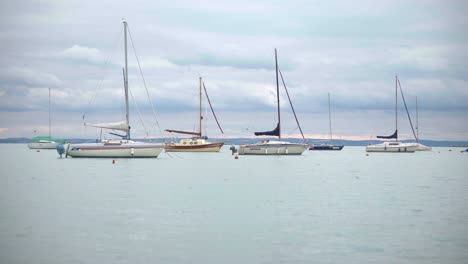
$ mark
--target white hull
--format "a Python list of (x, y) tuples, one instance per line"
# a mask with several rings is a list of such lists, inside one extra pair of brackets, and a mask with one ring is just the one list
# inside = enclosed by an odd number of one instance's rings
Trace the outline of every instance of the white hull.
[(420, 143), (416, 143), (417, 145), (416, 151), (432, 151), (432, 147), (429, 147), (424, 145)]
[(375, 144), (366, 146), (366, 152), (380, 152), (399, 153), (411, 153), (415, 152), (417, 148), (417, 144), (415, 143), (390, 142), (386, 142), (379, 144)]
[(31, 149), (55, 149), (57, 144), (56, 142), (51, 141), (49, 142), (34, 142), (28, 143), (28, 148)]
[(278, 141), (268, 141), (264, 142), (253, 144), (240, 145), (239, 150), (239, 155), (301, 155), (307, 148), (308, 150), (308, 145), (306, 144), (293, 143)]
[(66, 156), (90, 158), (155, 158), (165, 149), (163, 144), (128, 141), (107, 141), (105, 142), (74, 144), (69, 144), (66, 149)]

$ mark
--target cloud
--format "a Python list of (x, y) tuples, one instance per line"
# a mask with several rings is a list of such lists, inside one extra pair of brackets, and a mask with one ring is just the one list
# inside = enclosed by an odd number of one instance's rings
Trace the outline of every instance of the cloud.
[(64, 50), (60, 53), (60, 56), (66, 59), (68, 59), (80, 62), (99, 63), (104, 61), (103, 57), (99, 50), (95, 48), (91, 48), (83, 46), (77, 45), (73, 45), (73, 46)]

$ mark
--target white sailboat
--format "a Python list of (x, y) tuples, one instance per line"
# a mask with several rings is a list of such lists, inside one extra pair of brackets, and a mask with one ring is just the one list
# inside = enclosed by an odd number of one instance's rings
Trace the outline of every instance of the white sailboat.
[(32, 138), (32, 142), (28, 143), (27, 145), (29, 149), (55, 149), (57, 145), (57, 144), (61, 144), (65, 143), (65, 139), (52, 138), (51, 135), (51, 98), (50, 87), (48, 90), (48, 95), (49, 119), (48, 136), (36, 136)]
[(266, 140), (253, 144), (244, 144), (239, 146), (239, 155), (301, 155), (308, 148), (308, 144), (294, 143), (281, 141), (281, 127), (279, 94), (278, 67), (277, 56), (277, 52), (275, 48), (276, 79), (277, 93), (277, 105), (278, 123), (275, 129), (271, 131), (259, 132), (255, 132), (255, 136), (277, 136), (279, 140), (275, 141), (271, 140)]
[(91, 143), (69, 144), (66, 148), (66, 156), (76, 157), (97, 158), (156, 158), (164, 149), (164, 144), (141, 142), (130, 140), (129, 102), (128, 101), (128, 72), (127, 49), (127, 22), (123, 21), (124, 29), (125, 64), (124, 75), (125, 104), (126, 110), (126, 120), (121, 122), (100, 124), (86, 124), (84, 125), (105, 129), (117, 130), (125, 132), (125, 135), (121, 139), (115, 140), (101, 140), (95, 143)]
[(395, 101), (395, 124), (396, 130), (392, 135), (388, 136), (377, 136), (377, 138), (384, 139), (395, 139), (395, 141), (389, 141), (378, 144), (371, 144), (366, 146), (366, 152), (380, 152), (407, 153), (411, 153), (415, 152), (417, 148), (417, 144), (413, 143), (406, 143), (398, 141), (398, 78), (396, 75)]
[(189, 135), (193, 135), (195, 137), (181, 139), (180, 142), (173, 142), (165, 144), (165, 148), (166, 152), (219, 152), (221, 148), (224, 144), (224, 142), (208, 142), (207, 137), (202, 135), (202, 122), (203, 118), (202, 111), (202, 85), (203, 85), (207, 99), (215, 119), (221, 132), (223, 133), (210, 102), (206, 88), (202, 82), (202, 78), (200, 76), (199, 83), (199, 101), (200, 105), (199, 110), (199, 131), (197, 132), (176, 130), (170, 129), (166, 129), (167, 132), (183, 134)]
[(432, 147), (429, 147), (424, 145), (419, 142), (420, 139), (419, 134), (419, 130), (418, 113), (418, 101), (416, 96), (416, 134), (416, 141), (417, 146), (416, 151), (432, 151)]

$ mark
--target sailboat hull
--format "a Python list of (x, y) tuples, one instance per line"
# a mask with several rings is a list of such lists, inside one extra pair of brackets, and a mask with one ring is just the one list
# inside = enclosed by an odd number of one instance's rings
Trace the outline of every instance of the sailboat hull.
[(424, 145), (420, 143), (416, 143), (417, 145), (416, 151), (432, 151), (432, 147), (429, 147)]
[(334, 151), (338, 151), (342, 150), (344, 146), (342, 145), (311, 145), (309, 148), (309, 150), (319, 150)]
[(374, 144), (366, 146), (366, 152), (373, 152), (392, 153), (414, 153), (417, 149), (417, 144), (413, 143), (391, 142), (383, 142), (385, 143), (378, 144)]
[(308, 148), (307, 144), (292, 143), (279, 141), (277, 142), (264, 142), (253, 144), (247, 144), (239, 146), (239, 155), (301, 155)]
[(55, 149), (57, 144), (56, 142), (50, 141), (45, 141), (43, 142), (32, 142), (28, 143), (28, 148), (31, 149)]
[(221, 148), (224, 144), (223, 142), (219, 142), (215, 143), (207, 143), (194, 145), (190, 145), (178, 143), (166, 143), (165, 148), (166, 152), (219, 152)]
[(130, 141), (128, 142), (105, 142), (91, 143), (73, 144), (69, 144), (67, 148), (66, 155), (67, 156), (79, 158), (157, 158), (164, 148), (164, 145), (160, 144), (152, 143), (138, 142)]

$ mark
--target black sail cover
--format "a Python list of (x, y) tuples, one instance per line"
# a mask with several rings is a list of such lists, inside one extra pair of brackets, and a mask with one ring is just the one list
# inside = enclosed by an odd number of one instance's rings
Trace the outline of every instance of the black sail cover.
[(377, 138), (384, 139), (394, 139), (392, 138), (397, 139), (398, 137), (398, 130), (395, 130), (395, 131), (392, 135), (388, 136), (377, 136)]
[(279, 123), (278, 123), (276, 128), (275, 129), (271, 131), (259, 132), (254, 132), (255, 136), (263, 136), (261, 135), (270, 136), (277, 136), (279, 137), (280, 130), (279, 125)]

